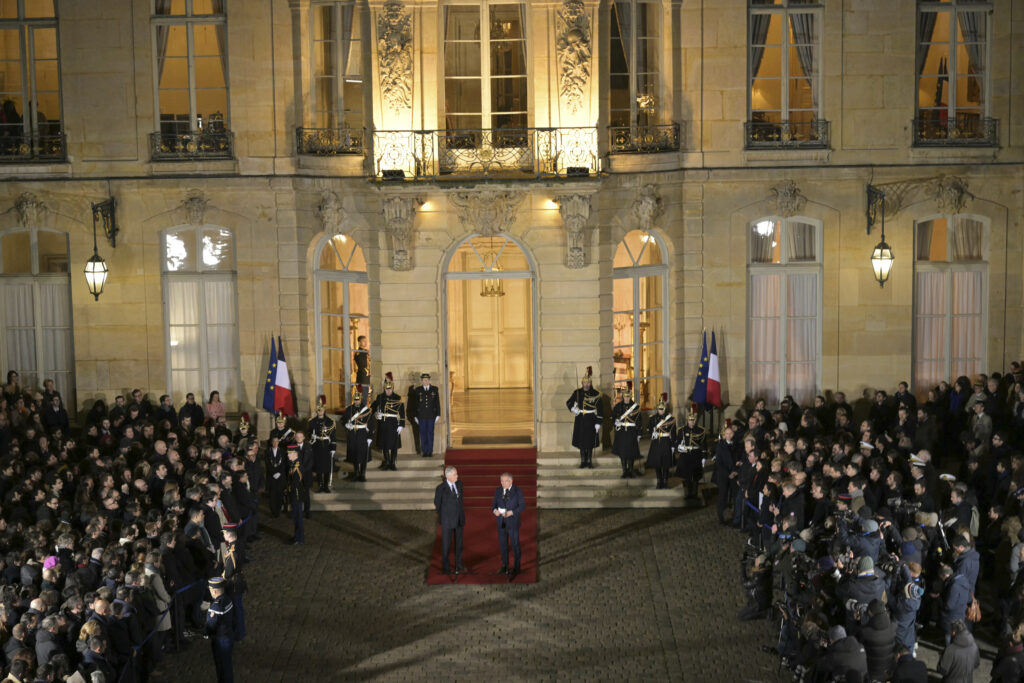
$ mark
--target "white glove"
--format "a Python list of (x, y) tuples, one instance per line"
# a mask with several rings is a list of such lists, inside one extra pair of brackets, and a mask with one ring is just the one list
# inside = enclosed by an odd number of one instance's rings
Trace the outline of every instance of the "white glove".
[(403, 426), (399, 426), (398, 428), (397, 426), (397, 433), (400, 435), (402, 432), (404, 428)]
[(348, 422), (344, 424), (347, 430), (352, 430), (354, 429), (354, 425), (352, 422)]
[(418, 418), (416, 417), (414, 417), (413, 420), (418, 426), (419, 423)]
[(601, 427), (601, 425), (599, 424), (594, 424), (595, 432), (599, 432)]
[(372, 442), (372, 439), (367, 439), (367, 444), (369, 447)]
[(382, 420), (383, 418), (383, 413), (380, 411), (379, 411), (375, 413), (375, 416), (377, 420)]
[(281, 473), (280, 472), (273, 474), (273, 479), (278, 479), (281, 477)]
[(616, 428), (621, 427), (621, 423), (622, 424), (620, 420), (616, 419), (614, 422), (614, 425)]
[(435, 423), (439, 420), (439, 416), (438, 416), (436, 417), (435, 418)]
[(582, 412), (581, 411), (578, 406), (574, 405), (571, 409), (571, 411), (574, 415), (578, 415)]
[(331, 457), (334, 458), (337, 451), (333, 450), (331, 452)]
[(681, 453), (684, 452), (684, 448), (683, 444), (679, 444), (676, 450)]
[(702, 458), (701, 461), (702, 468), (705, 467), (706, 463), (706, 459), (704, 458)]

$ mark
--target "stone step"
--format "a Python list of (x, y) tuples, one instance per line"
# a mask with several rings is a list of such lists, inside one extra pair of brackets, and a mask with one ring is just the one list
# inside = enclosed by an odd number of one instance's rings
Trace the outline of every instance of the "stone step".
[(587, 500), (583, 499), (544, 499), (538, 501), (538, 507), (542, 509), (617, 509), (640, 508), (677, 508), (702, 507), (699, 503), (684, 500), (674, 501), (663, 499), (641, 498), (635, 499), (624, 499), (616, 498)]

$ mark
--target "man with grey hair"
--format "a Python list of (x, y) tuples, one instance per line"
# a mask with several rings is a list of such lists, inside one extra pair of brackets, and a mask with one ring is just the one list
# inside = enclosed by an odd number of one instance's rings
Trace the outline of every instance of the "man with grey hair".
[(453, 535), (455, 542), (455, 573), (465, 573), (466, 570), (462, 563), (463, 531), (466, 521), (465, 513), (463, 505), (463, 488), (462, 483), (458, 481), (458, 473), (456, 468), (452, 466), (447, 466), (444, 471), (445, 481), (439, 484), (435, 490), (434, 505), (437, 512), (442, 534), (442, 573), (450, 574), (449, 555)]
[[(508, 573), (509, 582), (513, 581), (520, 571), (521, 553), (520, 539), (519, 534), (520, 530), (521, 516), (525, 509), (525, 498), (521, 489), (514, 485), (511, 473), (505, 472), (500, 475), (500, 485), (495, 492), (492, 507), (492, 514), (496, 517), (499, 546), (502, 560), (501, 573)], [(510, 544), (513, 551), (514, 565), (510, 572), (508, 569), (508, 557)]]

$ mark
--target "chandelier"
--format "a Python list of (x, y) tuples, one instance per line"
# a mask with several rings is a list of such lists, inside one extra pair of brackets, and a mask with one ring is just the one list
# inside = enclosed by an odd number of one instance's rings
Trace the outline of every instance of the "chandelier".
[[(503, 297), (505, 293), (500, 277), (487, 277), (482, 282), (480, 297)], [(487, 251), (483, 254), (484, 268), (481, 270), (486, 273), (500, 273), (501, 269), (497, 259), (498, 253), (494, 248), (493, 237), (489, 239), (489, 246)]]

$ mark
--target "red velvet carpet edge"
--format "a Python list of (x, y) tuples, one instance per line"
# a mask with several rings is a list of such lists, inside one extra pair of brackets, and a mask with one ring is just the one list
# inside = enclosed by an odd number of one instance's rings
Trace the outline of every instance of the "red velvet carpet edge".
[[(463, 484), (464, 505), (466, 513), (466, 526), (463, 533), (463, 563), (469, 572), (457, 575), (445, 575), (441, 573), (441, 528), (436, 528), (434, 546), (427, 574), (427, 585), (472, 585), (509, 583), (507, 577), (499, 573), (501, 562), (497, 531), (497, 522), (491, 511), (494, 492), (500, 484), (500, 473), (508, 472), (513, 475), (514, 483), (523, 490), (527, 508), (521, 519), (520, 538), (522, 553), (521, 570), (514, 583), (532, 583), (537, 581), (537, 451), (532, 448), (511, 448), (506, 449), (449, 449), (445, 455), (445, 465), (453, 465), (458, 468), (459, 479)], [(513, 564), (511, 548), (508, 563)], [(454, 570), (454, 558), (449, 559)]]

